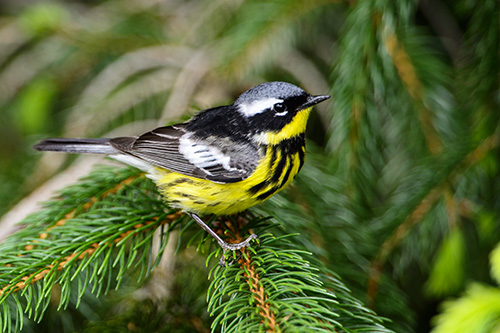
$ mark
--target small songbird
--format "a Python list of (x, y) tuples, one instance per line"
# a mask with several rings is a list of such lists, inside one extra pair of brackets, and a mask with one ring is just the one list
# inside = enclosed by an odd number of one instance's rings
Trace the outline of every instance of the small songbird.
[(187, 212), (199, 225), (215, 238), (224, 251), (235, 250), (248, 246), (250, 241), (258, 236), (252, 234), (243, 242), (236, 244), (226, 243), (200, 219), (199, 214), (231, 215), (241, 212), (267, 199), (290, 184), (303, 165), (305, 156), (305, 133), (308, 117), (313, 106), (331, 97), (326, 95), (313, 96), (295, 85), (284, 82), (268, 82), (256, 86), (243, 93), (233, 104), (209, 109), (200, 112), (185, 123), (157, 128), (138, 137), (119, 137), (108, 139), (76, 139), (57, 138), (43, 140), (33, 147), (37, 150), (73, 153), (84, 153), (107, 154), (116, 159), (145, 171), (150, 178), (154, 180), (169, 205)]

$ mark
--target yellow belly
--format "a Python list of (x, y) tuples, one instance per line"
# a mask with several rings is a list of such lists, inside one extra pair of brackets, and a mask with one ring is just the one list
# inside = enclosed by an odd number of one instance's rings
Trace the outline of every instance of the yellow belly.
[[(249, 177), (242, 181), (223, 184), (183, 175), (163, 169), (157, 168), (156, 182), (167, 201), (172, 207), (179, 208), (185, 211), (203, 214), (230, 215), (241, 212), (265, 200), (291, 183), (301, 166), (302, 162), (298, 152), (291, 154), (283, 154), (281, 150), (277, 150), (275, 154), (271, 154), (272, 146), (268, 146), (266, 153), (259, 163), (256, 169)], [(303, 160), (305, 146), (299, 148)], [(286, 161), (281, 161), (284, 157)]]

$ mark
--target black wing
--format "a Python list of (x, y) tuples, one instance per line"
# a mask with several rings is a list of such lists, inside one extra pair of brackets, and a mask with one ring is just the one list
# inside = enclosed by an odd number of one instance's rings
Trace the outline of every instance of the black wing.
[(212, 137), (202, 139), (187, 131), (184, 124), (161, 127), (137, 137), (123, 137), (111, 139), (110, 142), (113, 147), (127, 154), (143, 160), (153, 165), (189, 176), (224, 183), (228, 183), (240, 181), (248, 177), (255, 169), (260, 158), (258, 148), (249, 143), (235, 142), (231, 140)]

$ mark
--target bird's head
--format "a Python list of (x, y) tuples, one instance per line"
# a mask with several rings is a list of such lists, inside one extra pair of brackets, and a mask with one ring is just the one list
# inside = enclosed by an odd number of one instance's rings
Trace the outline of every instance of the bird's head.
[(266, 144), (277, 144), (284, 140), (297, 136), (305, 132), (307, 121), (311, 110), (313, 106), (331, 97), (327, 95), (312, 96), (302, 89), (292, 84), (284, 82), (268, 82), (256, 86), (246, 91), (236, 100), (234, 104), (237, 109), (250, 123), (250, 127), (254, 130), (252, 134), (259, 143)]

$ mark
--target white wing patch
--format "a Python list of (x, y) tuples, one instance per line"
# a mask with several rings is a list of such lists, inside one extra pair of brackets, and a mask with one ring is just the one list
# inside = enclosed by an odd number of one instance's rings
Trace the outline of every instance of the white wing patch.
[(179, 151), (188, 161), (208, 174), (212, 175), (206, 168), (212, 167), (220, 165), (225, 169), (229, 171), (236, 171), (237, 169), (230, 166), (230, 156), (225, 155), (218, 149), (212, 146), (205, 145), (190, 139), (191, 134), (184, 134), (179, 141)]
[(273, 107), (274, 104), (279, 103), (283, 103), (284, 101), (285, 100), (274, 98), (269, 98), (265, 99), (257, 100), (251, 103), (247, 104), (242, 104), (238, 105), (238, 111), (247, 117), (250, 117), (263, 112)]

